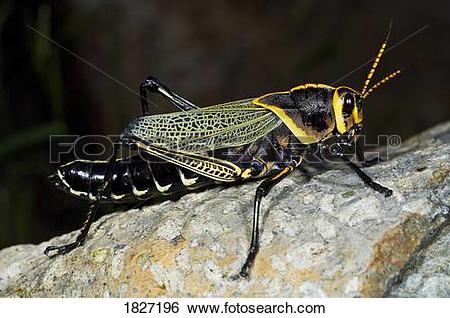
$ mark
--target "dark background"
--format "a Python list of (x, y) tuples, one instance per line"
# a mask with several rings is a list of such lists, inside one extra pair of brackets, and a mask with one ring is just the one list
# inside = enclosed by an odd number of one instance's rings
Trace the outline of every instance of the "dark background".
[[(0, 7), (0, 247), (21, 243), (35, 243), (80, 227), (87, 205), (52, 188), (46, 177), (56, 169), (49, 162), (49, 135), (66, 134), (119, 134), (128, 121), (140, 112), (139, 101), (136, 95), (36, 33), (26, 26), (31, 26), (133, 89), (148, 75), (155, 75), (164, 81), (169, 87), (202, 106), (284, 90), (305, 82), (315, 82), (350, 86), (360, 90), (368, 70), (368, 65), (335, 84), (342, 77), (373, 57), (385, 35), (391, 17), (393, 22), (390, 45), (395, 44), (427, 25), (426, 29), (400, 44), (387, 53), (374, 80), (400, 67), (407, 67), (403, 74), (370, 97), (365, 105), (365, 131), (370, 141), (375, 142), (378, 134), (396, 134), (404, 138), (450, 118), (449, 68), (450, 46), (450, 2), (446, 1), (262, 1), (177, 1), (173, 0), (133, 1), (24, 1), (2, 0)], [(151, 109), (156, 113), (174, 110), (159, 100), (154, 100), (161, 106)], [(62, 161), (72, 160), (68, 155)]]

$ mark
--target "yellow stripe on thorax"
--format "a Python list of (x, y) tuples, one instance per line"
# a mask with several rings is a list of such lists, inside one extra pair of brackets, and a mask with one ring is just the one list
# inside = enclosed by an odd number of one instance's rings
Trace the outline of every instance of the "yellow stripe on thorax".
[(257, 101), (254, 101), (255, 104), (261, 106), (270, 110), (277, 115), (300, 142), (304, 144), (308, 144), (316, 142), (315, 138), (308, 136), (308, 134), (292, 120), (292, 118), (282, 109), (277, 106), (272, 105), (268, 105)]
[(254, 104), (268, 109), (275, 113), (283, 122), (301, 143), (305, 144), (309, 144), (317, 142), (317, 138), (309, 135), (289, 116), (284, 109), (280, 108), (279, 105), (271, 105), (263, 103), (258, 100), (260, 100), (271, 95), (280, 94), (287, 94), (293, 91), (302, 89), (311, 88), (322, 88), (335, 89), (334, 87), (324, 84), (318, 84), (308, 83), (297, 86), (293, 88), (289, 91), (276, 92), (267, 94), (257, 98), (253, 100)]
[(326, 84), (320, 84), (308, 83), (306, 84), (302, 84), (295, 87), (290, 90), (291, 92), (297, 90), (309, 88), (325, 88), (333, 90), (336, 88)]
[(338, 130), (341, 134), (346, 132), (346, 126), (345, 121), (343, 115), (343, 101), (338, 93), (338, 90), (335, 90), (333, 95), (332, 106), (334, 110), (335, 118), (336, 125)]

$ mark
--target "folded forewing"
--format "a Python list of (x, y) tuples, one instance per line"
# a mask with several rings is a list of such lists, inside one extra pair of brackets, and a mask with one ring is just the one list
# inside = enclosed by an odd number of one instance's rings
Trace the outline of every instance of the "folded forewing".
[(165, 161), (173, 163), (179, 166), (218, 181), (225, 182), (231, 182), (239, 180), (242, 173), (241, 169), (236, 165), (231, 162), (212, 157), (204, 156), (197, 154), (180, 151), (169, 150), (141, 142), (136, 145), (140, 148), (143, 149), (148, 153)]
[(146, 143), (167, 149), (198, 153), (216, 149), (239, 146), (248, 144), (262, 137), (279, 126), (282, 122), (274, 113), (267, 109), (253, 104), (251, 99), (238, 101), (189, 111), (138, 117), (131, 122), (125, 131), (125, 135), (136, 137)]

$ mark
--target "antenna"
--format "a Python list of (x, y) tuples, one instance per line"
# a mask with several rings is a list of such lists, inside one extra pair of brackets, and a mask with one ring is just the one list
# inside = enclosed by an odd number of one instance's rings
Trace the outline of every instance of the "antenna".
[(398, 70), (388, 75), (374, 85), (364, 93), (362, 95), (362, 99), (364, 99), (371, 93), (380, 86), (385, 83), (392, 79), (401, 73), (401, 69)]
[(388, 41), (392, 26), (392, 21), (391, 19), (389, 26), (389, 28), (384, 41), (383, 42), (374, 61), (365, 81), (361, 94), (363, 96), (366, 92), (371, 80), (380, 61), (386, 47)]

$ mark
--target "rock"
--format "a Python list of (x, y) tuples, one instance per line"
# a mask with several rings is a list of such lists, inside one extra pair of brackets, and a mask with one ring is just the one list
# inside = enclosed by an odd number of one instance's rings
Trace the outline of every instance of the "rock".
[(340, 165), (329, 171), (313, 174), (311, 179), (298, 171), (278, 184), (263, 201), (261, 246), (250, 280), (230, 281), (229, 277), (238, 272), (246, 256), (251, 230), (252, 203), (257, 183), (248, 183), (238, 187), (213, 189), (187, 195), (174, 202), (168, 201), (143, 208), (107, 215), (95, 222), (85, 245), (66, 255), (50, 259), (42, 253), (46, 246), (70, 242), (77, 236), (76, 231), (37, 245), (19, 245), (0, 250), (0, 297), (178, 297), (189, 296), (250, 297), (378, 297), (382, 296), (411, 297), (417, 296), (450, 297), (449, 231), (450, 209), (450, 122), (436, 127), (404, 143), (401, 148), (389, 149), (391, 159), (364, 170), (382, 184), (391, 188), (395, 192), (388, 198), (367, 188), (353, 172)]
[(413, 296), (420, 297), (444, 297), (448, 298), (450, 295), (450, 260), (449, 256), (450, 240), (450, 227), (447, 226), (437, 240), (427, 248), (417, 255), (416, 265), (410, 268), (406, 267), (401, 277), (401, 283), (393, 286), (386, 294), (392, 297), (409, 297)]

